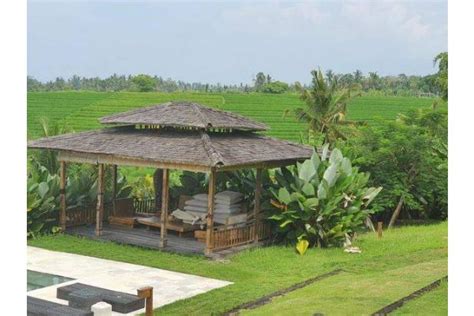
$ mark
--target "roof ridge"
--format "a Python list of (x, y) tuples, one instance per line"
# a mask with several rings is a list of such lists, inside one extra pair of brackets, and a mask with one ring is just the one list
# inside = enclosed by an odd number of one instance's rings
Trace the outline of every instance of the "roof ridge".
[(201, 135), (201, 139), (203, 143), (205, 149), (211, 161), (214, 166), (223, 165), (224, 165), (224, 160), (220, 153), (216, 150), (212, 144), (211, 140), (209, 136), (206, 132), (201, 131), (200, 133)]
[(218, 108), (212, 107), (205, 107), (205, 109), (213, 112), (225, 114), (226, 115), (232, 117), (236, 119), (246, 120), (247, 122), (265, 129), (267, 130), (270, 128), (266, 124), (249, 118), (237, 113)]
[(287, 140), (265, 135), (257, 134), (255, 134), (259, 137), (281, 142), (294, 147), (299, 147), (301, 146), (309, 148), (314, 148), (313, 146), (300, 143), (295, 143)]
[(201, 107), (198, 104), (194, 103), (190, 103), (190, 105), (194, 111), (201, 121), (203, 126), (202, 126), (203, 128), (212, 127), (212, 125), (210, 121), (206, 115), (201, 111)]
[(148, 106), (142, 107), (135, 109), (110, 115), (105, 117), (100, 118), (100, 122), (102, 123), (107, 121), (107, 120), (119, 118), (125, 116), (127, 116), (131, 114), (146, 113), (146, 112), (151, 111), (159, 107), (163, 107), (172, 105), (173, 103), (171, 101), (160, 104), (156, 104), (152, 106)]

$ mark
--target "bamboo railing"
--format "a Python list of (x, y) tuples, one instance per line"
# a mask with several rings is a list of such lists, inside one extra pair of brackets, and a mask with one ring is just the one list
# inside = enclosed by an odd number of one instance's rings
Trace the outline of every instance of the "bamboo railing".
[[(97, 211), (95, 205), (91, 205), (89, 206), (82, 206), (71, 208), (66, 210), (66, 227), (70, 227), (83, 225), (94, 224), (96, 221)], [(111, 214), (112, 208), (112, 204), (106, 204), (104, 207), (104, 218), (108, 218), (109, 214)]]
[(148, 215), (156, 213), (155, 200), (156, 199), (151, 198), (149, 199), (144, 199), (140, 200), (138, 199), (134, 199), (133, 204), (135, 214), (140, 215)]
[[(94, 224), (96, 221), (96, 205), (90, 205), (88, 206), (82, 206), (78, 207), (70, 208), (66, 210), (66, 227), (70, 227), (84, 225)], [(133, 213), (136, 215), (148, 215), (156, 213), (155, 206), (155, 199), (145, 199), (143, 200), (133, 199)], [(105, 205), (104, 212), (104, 221), (114, 212), (112, 212), (113, 207), (112, 203), (111, 203)], [(117, 199), (116, 201), (123, 200), (121, 199)]]
[(230, 227), (217, 227), (213, 230), (212, 243), (212, 251), (219, 250), (239, 246), (262, 240), (269, 238), (270, 234), (270, 226), (268, 223), (262, 222), (257, 225), (253, 221), (242, 226)]

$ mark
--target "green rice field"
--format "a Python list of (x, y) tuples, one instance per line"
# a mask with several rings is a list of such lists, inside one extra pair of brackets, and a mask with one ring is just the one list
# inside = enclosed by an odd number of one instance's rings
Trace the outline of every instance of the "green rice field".
[[(36, 138), (41, 136), (39, 120), (46, 117), (50, 122), (65, 122), (75, 131), (81, 131), (101, 127), (97, 119), (103, 116), (136, 108), (176, 100), (187, 100), (222, 109), (235, 112), (265, 123), (271, 128), (267, 135), (289, 140), (298, 141), (305, 128), (304, 124), (299, 123), (290, 115), (283, 117), (284, 110), (303, 105), (296, 94), (273, 95), (252, 93), (248, 94), (237, 93), (211, 94), (184, 92), (173, 93), (103, 92), (30, 92), (27, 97), (28, 103), (27, 125), (29, 138)], [(433, 99), (427, 98), (403, 97), (363, 96), (353, 100), (349, 106), (348, 119), (361, 120), (379, 124), (381, 120), (394, 120), (398, 114), (413, 109), (431, 106)]]

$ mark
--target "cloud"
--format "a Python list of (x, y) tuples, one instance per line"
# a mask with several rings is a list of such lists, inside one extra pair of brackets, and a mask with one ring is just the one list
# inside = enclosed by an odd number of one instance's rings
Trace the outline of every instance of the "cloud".
[(362, 31), (360, 35), (379, 36), (377, 35), (402, 37), (414, 41), (418, 41), (429, 37), (432, 31), (432, 25), (429, 24), (420, 13), (420, 10), (414, 10), (409, 6), (410, 2), (392, 1), (347, 1), (342, 4), (341, 13), (342, 18), (347, 19), (348, 22), (356, 26)]
[(220, 26), (224, 25), (237, 32), (246, 32), (250, 31), (259, 33), (272, 31), (287, 34), (303, 28), (313, 27), (321, 23), (325, 17), (325, 13), (319, 8), (317, 3), (312, 1), (294, 2), (269, 1), (267, 2), (256, 2), (237, 7), (230, 8), (222, 11), (219, 20), (216, 26)]

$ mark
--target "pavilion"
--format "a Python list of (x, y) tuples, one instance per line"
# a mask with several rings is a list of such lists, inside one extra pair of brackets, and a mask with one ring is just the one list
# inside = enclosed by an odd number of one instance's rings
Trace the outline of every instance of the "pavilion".
[[(209, 180), (204, 254), (209, 255), (214, 251), (256, 242), (266, 237), (268, 233), (261, 221), (261, 177), (263, 168), (274, 168), (294, 164), (311, 156), (312, 149), (306, 146), (264, 136), (260, 132), (267, 130), (267, 126), (239, 115), (189, 102), (170, 102), (163, 104), (152, 106), (104, 117), (99, 120), (104, 125), (102, 129), (66, 134), (29, 141), (28, 148), (36, 149), (57, 150), (60, 163), (60, 213), (59, 220), (62, 230), (66, 231), (67, 214), (65, 190), (66, 184), (66, 163), (90, 163), (98, 166), (98, 183), (97, 202), (95, 214), (95, 234), (99, 239), (103, 232), (104, 210), (104, 165), (111, 165), (113, 169), (113, 197), (115, 198), (117, 175), (117, 166), (130, 166), (151, 167), (162, 170), (162, 188), (161, 209), (159, 213), (160, 225), (159, 248), (166, 248), (168, 238), (167, 231), (169, 204), (169, 169), (208, 173)], [(251, 168), (256, 169), (256, 185), (254, 207), (245, 226), (233, 227), (219, 227), (214, 225), (213, 217), (216, 189), (216, 173), (220, 172)]]

